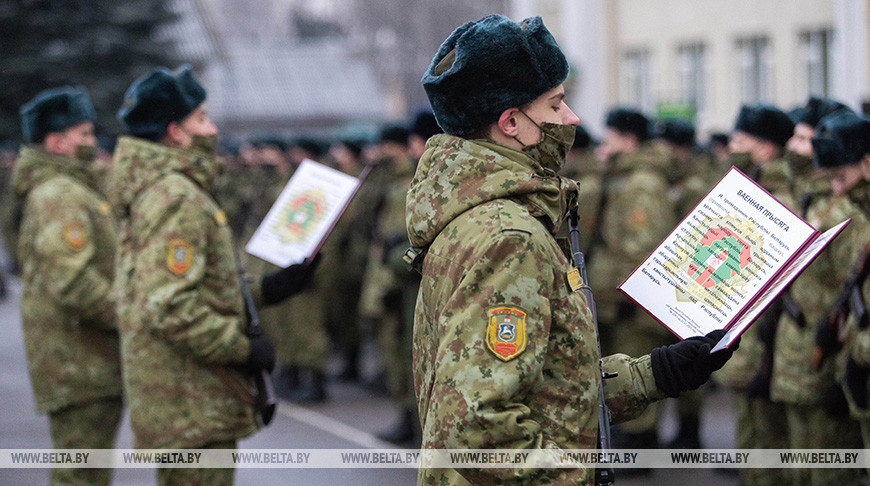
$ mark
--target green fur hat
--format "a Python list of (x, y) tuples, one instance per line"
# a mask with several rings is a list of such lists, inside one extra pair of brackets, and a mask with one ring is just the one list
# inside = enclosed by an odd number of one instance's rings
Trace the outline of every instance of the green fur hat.
[(467, 136), (495, 122), (504, 110), (529, 104), (544, 93), (560, 85), (568, 76), (568, 63), (562, 51), (539, 17), (532, 17), (518, 23), (500, 15), (489, 15), (475, 22), (469, 22), (459, 27), (444, 41), (421, 80), (439, 125), (448, 135)]
[(751, 106), (746, 105), (742, 106), (735, 124), (735, 131), (741, 131), (751, 135), (771, 142), (781, 147), (785, 146), (794, 133), (794, 123), (784, 111), (772, 106), (758, 104)]
[(37, 94), (32, 100), (21, 106), (20, 111), (22, 134), (25, 143), (40, 143), (47, 134), (61, 131), (87, 121), (93, 122), (96, 118), (96, 113), (87, 92), (81, 87), (64, 86), (45, 90)]
[(858, 164), (870, 150), (870, 120), (860, 116), (849, 110), (824, 118), (817, 129), (818, 137), (811, 138), (814, 154), (814, 162), (817, 168), (830, 168)]
[(206, 100), (206, 91), (187, 64), (174, 71), (161, 67), (156, 68), (134, 81), (125, 94), (124, 104), (118, 113), (118, 119), (122, 121), (131, 135), (155, 141), (165, 135), (168, 125), (172, 122), (177, 122), (184, 119)]

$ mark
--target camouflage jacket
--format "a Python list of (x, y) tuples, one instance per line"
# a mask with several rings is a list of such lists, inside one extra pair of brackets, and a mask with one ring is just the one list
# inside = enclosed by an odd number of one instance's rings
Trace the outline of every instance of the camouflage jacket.
[(98, 398), (121, 395), (121, 371), (112, 287), (116, 238), (116, 231), (109, 205), (96, 191), (96, 183), (91, 170), (72, 158), (53, 155), (36, 148), (23, 147), (14, 170), (13, 182), (16, 193), (25, 202), (18, 246), (22, 267), (21, 315), (30, 374), (37, 410), (46, 412)]
[[(523, 153), (492, 142), (441, 135), (430, 138), (407, 197), (407, 226), (412, 247), (426, 249), (414, 328), (414, 381), (423, 433), (422, 447), (436, 449), (595, 449), (598, 425), (598, 392), (601, 385), (596, 334), (584, 294), (570, 289), (565, 275), (572, 267), (553, 235), (560, 227), (567, 207), (566, 196), (577, 188), (572, 181), (556, 176), (553, 167), (546, 169)], [(648, 355), (637, 359), (622, 355), (604, 357), (603, 367), (620, 375), (606, 382), (605, 392), (615, 420), (631, 418), (661, 396), (654, 383)], [(594, 474), (591, 470), (462, 469), (448, 470), (421, 469), (419, 483), (541, 484), (548, 481), (591, 485)]]
[(791, 295), (800, 308), (806, 320), (806, 326), (801, 329), (786, 312), (780, 319), (776, 334), (771, 394), (772, 400), (805, 405), (816, 405), (826, 389), (834, 380), (836, 359), (828, 359), (821, 371), (815, 370), (812, 363), (813, 350), (815, 346), (815, 324), (829, 311), (851, 271), (851, 262), (855, 262), (868, 240), (870, 229), (867, 218), (847, 197), (827, 197), (817, 199), (810, 207), (806, 219), (814, 227), (823, 232), (851, 217), (852, 221), (843, 231), (790, 286)]
[(248, 357), (249, 341), (244, 334), (245, 314), (227, 219), (209, 193), (217, 171), (218, 160), (189, 149), (177, 149), (135, 138), (121, 137), (115, 152), (112, 200), (121, 217), (116, 278), (125, 388), (128, 398), (136, 448), (195, 448), (214, 442), (243, 438), (255, 430), (250, 382), (236, 367)]
[(606, 185), (606, 205), (600, 225), (601, 242), (590, 258), (590, 276), (594, 275), (596, 302), (601, 322), (612, 323), (617, 319), (617, 305), (626, 299), (616, 288), (648, 255), (667, 235), (676, 226), (676, 214), (673, 203), (668, 199), (668, 185), (664, 174), (670, 159), (665, 147), (655, 144), (643, 144), (637, 153), (616, 155), (611, 161), (611, 166), (601, 181)]

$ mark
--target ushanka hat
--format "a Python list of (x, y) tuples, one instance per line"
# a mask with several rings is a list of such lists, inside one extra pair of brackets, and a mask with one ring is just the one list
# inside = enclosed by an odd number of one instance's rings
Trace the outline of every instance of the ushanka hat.
[(530, 17), (519, 23), (500, 15), (489, 15), (475, 22), (466, 23), (458, 28), (444, 41), (421, 80), (438, 123), (446, 133), (458, 136), (470, 135), (496, 121), (504, 110), (529, 104), (544, 93), (560, 85), (568, 76), (568, 63), (562, 51), (539, 17)]
[(870, 120), (860, 116), (851, 111), (846, 111), (826, 117), (817, 128), (818, 136), (811, 139), (814, 155), (814, 162), (817, 168), (830, 168), (856, 164), (860, 162), (866, 154), (870, 153)]
[(21, 106), (20, 111), (20, 118), (23, 138), (25, 143), (40, 143), (48, 133), (58, 132), (87, 121), (93, 122), (96, 118), (96, 113), (87, 92), (81, 87), (64, 86), (45, 90), (37, 94), (32, 100)]
[(122, 121), (131, 135), (151, 140), (155, 140), (165, 135), (168, 125), (172, 122), (177, 122), (184, 119), (206, 100), (206, 91), (187, 64), (174, 71), (161, 67), (156, 68), (134, 81), (125, 94), (124, 104), (118, 113), (118, 119)]
[(827, 98), (821, 98), (813, 96), (808, 101), (805, 107), (801, 110), (800, 114), (795, 123), (803, 123), (814, 128), (827, 116), (839, 111), (852, 111), (847, 106), (837, 101)]
[(658, 122), (656, 126), (658, 137), (672, 144), (683, 147), (694, 147), (696, 133), (695, 128), (691, 122), (679, 119), (666, 119)]
[(781, 147), (785, 146), (794, 133), (794, 123), (785, 112), (772, 106), (758, 104), (752, 106), (744, 105), (739, 112), (735, 126), (735, 131), (741, 131), (761, 139), (767, 140)]
[(605, 121), (605, 126), (623, 134), (633, 134), (639, 142), (649, 140), (651, 131), (649, 119), (639, 111), (632, 108), (619, 107), (612, 110), (607, 114)]

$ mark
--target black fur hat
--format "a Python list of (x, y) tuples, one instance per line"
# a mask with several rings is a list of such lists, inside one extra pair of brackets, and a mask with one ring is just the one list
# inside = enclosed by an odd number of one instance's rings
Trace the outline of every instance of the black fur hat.
[(25, 143), (40, 143), (48, 133), (58, 132), (87, 121), (93, 122), (96, 118), (96, 113), (87, 92), (81, 87), (64, 86), (45, 90), (37, 94), (32, 100), (21, 106), (20, 111), (22, 134)]
[(606, 127), (610, 128), (618, 132), (625, 134), (634, 134), (639, 143), (648, 140), (651, 132), (649, 119), (639, 111), (632, 108), (621, 107), (611, 110), (607, 115), (605, 122)]
[(568, 63), (562, 51), (539, 17), (532, 17), (518, 23), (500, 15), (489, 15), (476, 22), (469, 22), (459, 27), (444, 41), (421, 80), (439, 125), (448, 134), (459, 136), (469, 135), (495, 122), (504, 110), (529, 104), (544, 93), (560, 85), (568, 76)]
[(177, 122), (184, 119), (206, 100), (206, 90), (195, 77), (189, 65), (185, 65), (174, 71), (161, 67), (156, 68), (134, 81), (125, 94), (124, 104), (118, 113), (118, 119), (122, 121), (131, 135), (155, 141), (164, 135), (170, 122)]
[(668, 142), (678, 146), (687, 147), (694, 147), (696, 133), (695, 128), (691, 122), (679, 119), (666, 119), (658, 122), (656, 126), (658, 137)]
[(870, 120), (860, 116), (849, 110), (825, 118), (817, 129), (819, 135), (811, 139), (814, 153), (814, 162), (817, 168), (829, 168), (856, 164), (860, 162), (866, 154), (870, 154)]
[(803, 109), (796, 123), (804, 123), (815, 128), (823, 118), (841, 110), (852, 111), (847, 106), (837, 101), (827, 98), (821, 98), (813, 96), (808, 101), (806, 105)]
[(744, 105), (739, 112), (735, 125), (735, 131), (741, 131), (751, 135), (771, 142), (781, 147), (785, 146), (787, 142), (794, 134), (794, 124), (787, 114), (775, 107), (761, 104), (752, 106)]

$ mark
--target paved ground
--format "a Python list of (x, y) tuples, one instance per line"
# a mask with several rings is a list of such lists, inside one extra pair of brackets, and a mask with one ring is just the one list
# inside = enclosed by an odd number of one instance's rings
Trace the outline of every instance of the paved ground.
[[(242, 448), (282, 449), (319, 448), (385, 448), (391, 446), (376, 439), (374, 434), (387, 429), (397, 413), (388, 399), (376, 395), (358, 386), (330, 383), (330, 402), (316, 407), (305, 408), (283, 403), (273, 424), (240, 444)], [(29, 448), (50, 448), (47, 417), (35, 415), (24, 354), (17, 298), (19, 289), (13, 281), (11, 297), (0, 303), (0, 395), (0, 449)], [(391, 485), (414, 484), (416, 474), (414, 470), (392, 469), (326, 470), (239, 469), (236, 473), (236, 484), (246, 486), (295, 484), (362, 485)], [(723, 392), (716, 392), (707, 402), (703, 421), (702, 441), (711, 448), (729, 448), (733, 446), (733, 429), (732, 408), (729, 396)], [(662, 470), (654, 471), (653, 476), (617, 479), (619, 485), (649, 485), (704, 484), (708, 486), (738, 485), (736, 478), (705, 470)], [(48, 469), (0, 469), (0, 486), (48, 484)], [(154, 471), (146, 469), (118, 469), (113, 484), (134, 486), (154, 484)], [(125, 419), (117, 444), (120, 448), (133, 448), (128, 424)], [(662, 424), (662, 435), (666, 438), (673, 433), (673, 420), (665, 419)]]

